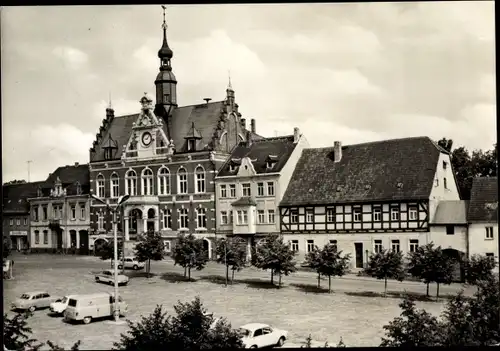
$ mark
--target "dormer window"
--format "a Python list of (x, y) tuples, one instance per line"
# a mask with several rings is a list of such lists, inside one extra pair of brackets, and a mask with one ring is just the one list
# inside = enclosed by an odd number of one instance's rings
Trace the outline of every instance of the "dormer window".
[(111, 135), (109, 135), (109, 137), (106, 142), (105, 141), (103, 145), (104, 153), (104, 159), (107, 160), (111, 160), (113, 157), (114, 151), (117, 150), (117, 143), (116, 141), (112, 139)]
[(188, 151), (195, 151), (196, 149), (196, 140), (194, 139), (190, 139), (186, 142), (188, 142)]
[(82, 190), (81, 185), (77, 180), (76, 185), (76, 191), (77, 195), (81, 195), (82, 194)]
[(229, 166), (229, 171), (231, 172), (235, 172), (237, 168), (238, 167), (234, 164), (232, 162)]
[(273, 168), (275, 164), (276, 164), (278, 160), (278, 156), (274, 155), (268, 155), (268, 157), (266, 159), (266, 167), (268, 170)]
[(37, 197), (43, 197), (43, 193), (41, 188), (39, 187), (38, 186), (37, 193)]
[(109, 160), (112, 159), (112, 150), (110, 149), (105, 149), (104, 152), (104, 158), (105, 160)]
[(195, 126), (196, 125), (193, 121), (190, 129), (185, 137), (187, 141), (187, 151), (195, 151), (196, 149), (196, 145), (197, 141), (202, 139), (201, 133), (199, 132)]
[(266, 168), (270, 169), (271, 168), (275, 165), (274, 164), (272, 161), (267, 161), (266, 164)]

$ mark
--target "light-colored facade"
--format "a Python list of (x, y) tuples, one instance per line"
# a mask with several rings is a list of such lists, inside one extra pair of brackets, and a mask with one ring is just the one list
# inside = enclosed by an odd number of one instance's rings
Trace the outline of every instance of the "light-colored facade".
[(279, 213), (279, 204), (282, 199), (298, 160), (303, 150), (309, 146), (307, 139), (295, 127), (293, 135), (273, 138), (268, 138), (256, 141), (243, 143), (234, 149), (228, 161), (222, 168), (216, 178), (216, 214), (217, 235), (221, 237), (236, 235), (247, 239), (248, 253), (250, 258), (251, 246), (268, 234), (280, 232)]
[[(464, 252), (465, 232), (461, 228), (452, 241), (442, 233), (442, 229), (431, 224), (440, 200), (460, 200), (451, 165), (449, 154), (427, 138), (407, 138), (342, 147), (338, 141), (333, 148), (311, 149), (304, 152), (290, 183), (283, 201), (280, 206), (281, 232), (296, 253), (300, 263), (315, 246), (322, 247), (327, 244), (337, 245), (338, 250), (351, 254), (351, 268), (355, 270), (365, 267), (370, 255), (382, 249), (396, 250), (405, 254), (432, 241), (441, 243), (443, 247)], [(416, 158), (414, 150), (420, 150)]]

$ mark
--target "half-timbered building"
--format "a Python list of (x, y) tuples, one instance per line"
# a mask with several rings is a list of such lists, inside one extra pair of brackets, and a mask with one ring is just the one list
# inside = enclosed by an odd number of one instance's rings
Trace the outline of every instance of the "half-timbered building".
[(85, 254), (89, 253), (90, 205), (89, 196), (90, 192), (89, 173), (88, 165), (75, 163), (75, 165), (59, 167), (49, 175), (46, 181), (40, 183), (36, 195), (28, 199), (31, 208), (30, 235), (30, 249), (35, 252), (51, 252), (55, 251), (62, 252), (69, 252)]
[(497, 271), (499, 262), (498, 249), (499, 251), (498, 224), (498, 181), (497, 177), (478, 177), (473, 180), (471, 192), (471, 197), (468, 210), (469, 234), (469, 239), (468, 243), (470, 255), (479, 254), (494, 257), (497, 263)]
[[(233, 148), (240, 142), (248, 138), (259, 139), (255, 131), (255, 119), (251, 124), (251, 129), (247, 128), (245, 120), (241, 117), (231, 84), (227, 87), (225, 99), (218, 101), (207, 99), (203, 103), (180, 107), (177, 95), (177, 82), (171, 64), (173, 53), (167, 42), (165, 21), (163, 27), (163, 42), (158, 54), (160, 65), (155, 82), (156, 87), (155, 102), (145, 94), (140, 103), (139, 113), (115, 117), (113, 108), (108, 108), (90, 151), (90, 175), (93, 194), (104, 200), (112, 207), (116, 206), (119, 195), (130, 194), (121, 211), (119, 231), (126, 243), (126, 250), (132, 250), (137, 234), (150, 230), (160, 231), (164, 238), (166, 250), (170, 251), (178, 233), (191, 233), (203, 239), (211, 257), (213, 249), (212, 241), (215, 234), (215, 220), (214, 177), (217, 170), (223, 165)], [(92, 200), (92, 243), (110, 239), (112, 233), (112, 217), (104, 204)]]
[(244, 238), (247, 242), (247, 258), (251, 259), (251, 246), (270, 233), (279, 233), (280, 229), (278, 214), (278, 206), (287, 187), (296, 164), (299, 159), (303, 149), (309, 146), (307, 141), (298, 128), (294, 128), (294, 134), (290, 135), (256, 140), (249, 138), (235, 148), (226, 162), (221, 168), (216, 178), (216, 215), (217, 235), (221, 237), (230, 236), (238, 236)]
[(433, 240), (429, 224), (441, 200), (460, 200), (448, 152), (426, 137), (414, 137), (343, 146), (337, 140), (333, 147), (306, 149), (299, 160), (280, 206), (280, 219), (281, 233), (301, 258), (316, 246), (320, 247), (329, 243), (352, 255), (352, 268), (362, 268), (371, 253), (386, 249), (407, 252)]

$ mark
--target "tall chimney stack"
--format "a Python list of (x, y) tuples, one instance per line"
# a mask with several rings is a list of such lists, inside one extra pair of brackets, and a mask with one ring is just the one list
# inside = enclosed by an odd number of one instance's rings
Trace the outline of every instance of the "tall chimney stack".
[(251, 147), (253, 142), (252, 139), (252, 135), (250, 131), (246, 131), (246, 145), (249, 149)]
[(246, 129), (246, 120), (245, 118), (241, 118), (241, 127), (244, 129)]
[(251, 121), (251, 132), (255, 134), (256, 134), (256, 122), (254, 118), (252, 118)]
[(299, 141), (300, 135), (301, 137), (300, 131), (298, 127), (295, 127), (294, 130), (294, 135), (293, 133), (294, 139), (294, 143), (297, 143)]
[(334, 144), (334, 162), (336, 163), (341, 161), (342, 157), (342, 146), (340, 141), (335, 141)]

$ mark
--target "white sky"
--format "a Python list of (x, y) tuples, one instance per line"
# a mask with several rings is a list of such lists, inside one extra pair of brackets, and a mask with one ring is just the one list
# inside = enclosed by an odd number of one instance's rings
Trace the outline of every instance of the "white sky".
[[(470, 2), (294, 4), (190, 5), (169, 6), (167, 12), (169, 46), (174, 50), (173, 69), (178, 81), (178, 102), (180, 106), (201, 103), (206, 96), (220, 101), (224, 98), (230, 70), (237, 101), (244, 118), (256, 118), (257, 133), (266, 136), (292, 134), (295, 126), (299, 127), (313, 147), (330, 146), (336, 139), (346, 144), (400, 137), (423, 135), (436, 139), (446, 136), (469, 149), (490, 149), (496, 141), (496, 123), (494, 27), (494, 2)], [(145, 91), (154, 97), (154, 82), (159, 66), (157, 54), (162, 38), (162, 11), (160, 5), (148, 6), (103, 6), (3, 7), (1, 13), (3, 181), (27, 178), (27, 160), (31, 160), (31, 181), (42, 180), (60, 165), (88, 162), (88, 153), (103, 118), (110, 91), (116, 115), (137, 113), (140, 108), (139, 100)]]

